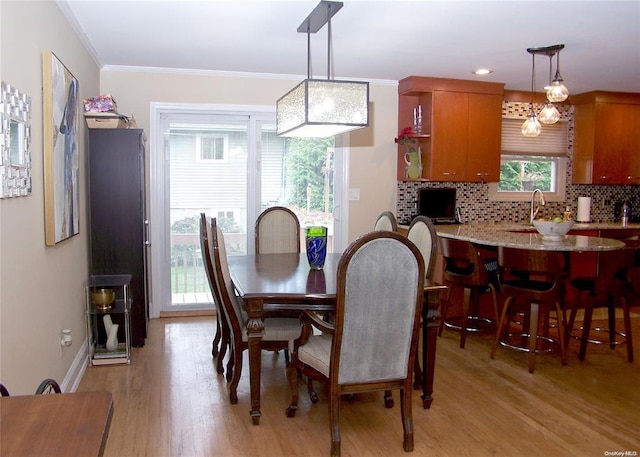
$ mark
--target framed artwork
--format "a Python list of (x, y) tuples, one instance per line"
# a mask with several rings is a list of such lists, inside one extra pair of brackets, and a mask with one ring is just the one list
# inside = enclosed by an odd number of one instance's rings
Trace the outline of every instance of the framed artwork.
[(45, 215), (45, 244), (52, 246), (79, 233), (79, 182), (78, 121), (79, 89), (77, 80), (52, 51), (45, 51), (43, 55), (43, 119), (44, 165)]
[(0, 85), (0, 198), (27, 196), (31, 194), (31, 168), (30, 129), (31, 101), (29, 96), (1, 80)]

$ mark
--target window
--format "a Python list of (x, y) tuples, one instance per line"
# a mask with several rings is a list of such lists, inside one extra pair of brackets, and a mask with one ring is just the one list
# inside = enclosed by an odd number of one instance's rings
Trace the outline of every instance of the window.
[(528, 200), (533, 190), (538, 188), (545, 192), (545, 198), (550, 201), (564, 201), (565, 197), (567, 151), (568, 146), (567, 133), (567, 125), (564, 121), (551, 125), (544, 125), (542, 133), (538, 137), (532, 138), (524, 137), (520, 131), (522, 119), (503, 119), (502, 136), (502, 148), (500, 178), (500, 183), (491, 183), (489, 187), (489, 199), (495, 201), (515, 201)]
[(222, 161), (225, 159), (228, 146), (228, 137), (224, 135), (206, 134), (204, 135), (200, 134), (196, 136), (196, 149), (199, 161)]

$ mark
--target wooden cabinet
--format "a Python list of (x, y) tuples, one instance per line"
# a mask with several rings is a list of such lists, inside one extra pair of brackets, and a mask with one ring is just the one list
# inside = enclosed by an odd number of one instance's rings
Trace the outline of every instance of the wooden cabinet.
[[(413, 125), (413, 110), (421, 105), (423, 115), (422, 134), (413, 137), (420, 148), (423, 166), (420, 180), (456, 182), (486, 182), (499, 181), (503, 84), (412, 76), (399, 81), (399, 100), (398, 131)], [(398, 180), (408, 180), (404, 160), (405, 146), (399, 144), (397, 174)]]
[(90, 129), (88, 158), (90, 265), (90, 275), (132, 275), (129, 286), (130, 298), (131, 340), (133, 346), (143, 346), (146, 336), (148, 317), (147, 255), (148, 237), (148, 221), (146, 217), (145, 192), (145, 136), (142, 129)]
[(575, 105), (575, 131), (573, 161), (573, 184), (640, 184), (640, 94), (601, 92), (591, 92), (577, 96), (570, 101)]

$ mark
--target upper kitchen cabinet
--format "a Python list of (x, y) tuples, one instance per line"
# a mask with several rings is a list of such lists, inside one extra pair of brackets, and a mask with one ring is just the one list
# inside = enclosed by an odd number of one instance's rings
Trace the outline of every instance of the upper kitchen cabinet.
[(590, 92), (573, 97), (571, 101), (575, 106), (574, 148), (573, 157), (573, 184), (640, 185), (640, 94), (605, 92)]
[(416, 179), (408, 176), (405, 158), (406, 145), (398, 145), (397, 180), (414, 180), (460, 182), (499, 182), (501, 143), (502, 101), (505, 84), (414, 76), (399, 81), (399, 100), (398, 131), (414, 126), (414, 112), (420, 108), (422, 115), (421, 132), (412, 134), (416, 146), (421, 152), (422, 171), (420, 177)]

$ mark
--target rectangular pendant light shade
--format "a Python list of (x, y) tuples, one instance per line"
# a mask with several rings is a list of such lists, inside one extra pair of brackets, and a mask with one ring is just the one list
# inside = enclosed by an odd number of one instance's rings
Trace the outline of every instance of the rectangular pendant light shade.
[(276, 132), (278, 136), (289, 137), (327, 137), (364, 127), (369, 126), (369, 82), (306, 79), (278, 100), (276, 108), (277, 126)]

